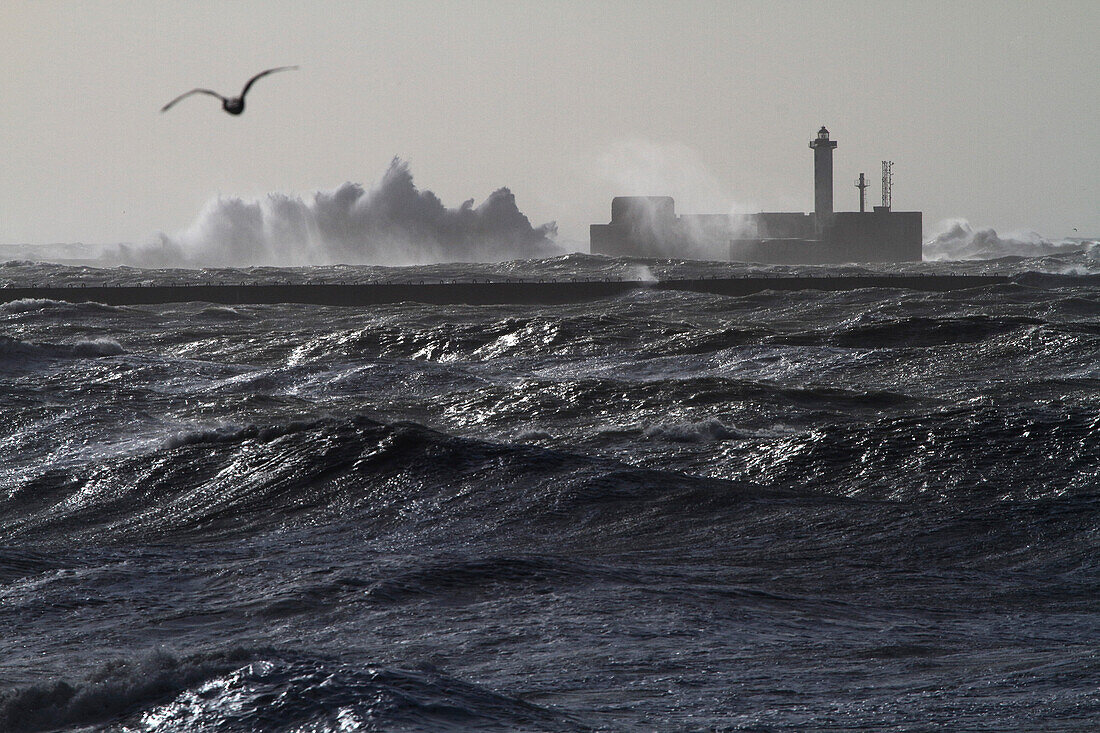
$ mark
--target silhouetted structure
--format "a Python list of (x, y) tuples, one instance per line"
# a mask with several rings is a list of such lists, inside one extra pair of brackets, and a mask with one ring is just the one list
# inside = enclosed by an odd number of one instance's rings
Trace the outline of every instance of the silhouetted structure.
[(790, 264), (819, 264), (853, 262), (897, 262), (921, 260), (922, 212), (892, 212), (888, 205), (865, 212), (861, 187), (861, 212), (833, 212), (832, 152), (837, 146), (824, 126), (809, 146), (814, 150), (815, 172), (815, 210), (811, 215), (799, 212), (765, 212), (747, 215), (677, 215), (671, 197), (614, 197), (611, 223), (590, 226), (590, 248), (593, 253), (614, 256), (721, 259), (737, 261)]
[(882, 161), (882, 209), (888, 211), (892, 208), (892, 171), (893, 161)]

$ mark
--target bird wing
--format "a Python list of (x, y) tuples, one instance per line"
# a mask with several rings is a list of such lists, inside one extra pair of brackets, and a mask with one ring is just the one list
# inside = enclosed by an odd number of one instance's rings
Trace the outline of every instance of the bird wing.
[(253, 84), (262, 77), (277, 72), (287, 70), (297, 69), (299, 67), (295, 65), (296, 66), (286, 66), (273, 68), (260, 72), (250, 79), (245, 85), (240, 96), (243, 99)]
[(196, 88), (181, 95), (171, 101), (159, 110), (163, 113), (181, 100), (193, 94), (200, 93), (213, 96), (225, 101), (225, 97), (211, 90), (206, 89)]

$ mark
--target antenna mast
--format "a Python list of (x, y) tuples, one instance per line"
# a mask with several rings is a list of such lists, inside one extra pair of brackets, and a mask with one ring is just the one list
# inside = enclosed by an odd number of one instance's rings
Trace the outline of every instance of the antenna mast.
[(882, 161), (882, 206), (885, 210), (889, 211), (892, 204), (892, 171), (893, 161)]
[(854, 184), (859, 190), (860, 213), (865, 213), (865, 190), (870, 185), (866, 182), (864, 173), (860, 173), (859, 178)]

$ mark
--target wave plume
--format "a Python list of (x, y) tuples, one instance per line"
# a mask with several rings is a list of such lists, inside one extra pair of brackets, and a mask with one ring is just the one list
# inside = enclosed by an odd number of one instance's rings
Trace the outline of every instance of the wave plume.
[(1039, 257), (1091, 250), (1095, 242), (1071, 239), (1056, 241), (1049, 240), (1034, 232), (1017, 232), (1000, 235), (991, 227), (973, 228), (969, 222), (959, 219), (943, 222), (944, 229), (923, 245), (923, 258), (927, 261), (960, 260), (985, 260), (1006, 257)]
[(222, 196), (208, 202), (190, 228), (176, 235), (160, 234), (158, 241), (139, 246), (120, 246), (116, 255), (121, 263), (147, 267), (210, 267), (299, 266), (342, 264), (408, 265), (465, 261), (494, 261), (559, 255), (563, 251), (552, 241), (556, 234), (555, 222), (534, 227), (518, 207), (509, 188), (499, 188), (476, 207), (472, 198), (456, 208), (447, 208), (432, 191), (417, 189), (407, 163), (395, 158), (377, 186), (370, 190), (350, 181), (331, 191), (319, 191), (307, 198), (273, 192), (258, 200)]

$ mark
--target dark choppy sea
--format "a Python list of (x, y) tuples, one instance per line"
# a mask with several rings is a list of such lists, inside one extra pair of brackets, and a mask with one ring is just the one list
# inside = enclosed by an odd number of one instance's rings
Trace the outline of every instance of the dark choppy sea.
[[(1100, 721), (1100, 286), (1079, 279), (1044, 289), (1017, 284), (941, 294), (888, 289), (761, 294), (742, 298), (641, 290), (622, 298), (564, 306), (385, 306), (365, 310), (302, 306), (219, 306), (197, 303), (133, 308), (27, 300), (0, 305), (0, 730), (840, 730), (1090, 730)], [(682, 276), (746, 271), (745, 267), (572, 256), (544, 261), (386, 270), (366, 267), (188, 272), (82, 268), (14, 261), (0, 267), (0, 284), (529, 277)], [(938, 272), (1090, 272), (1094, 261), (1082, 255), (903, 267)]]

